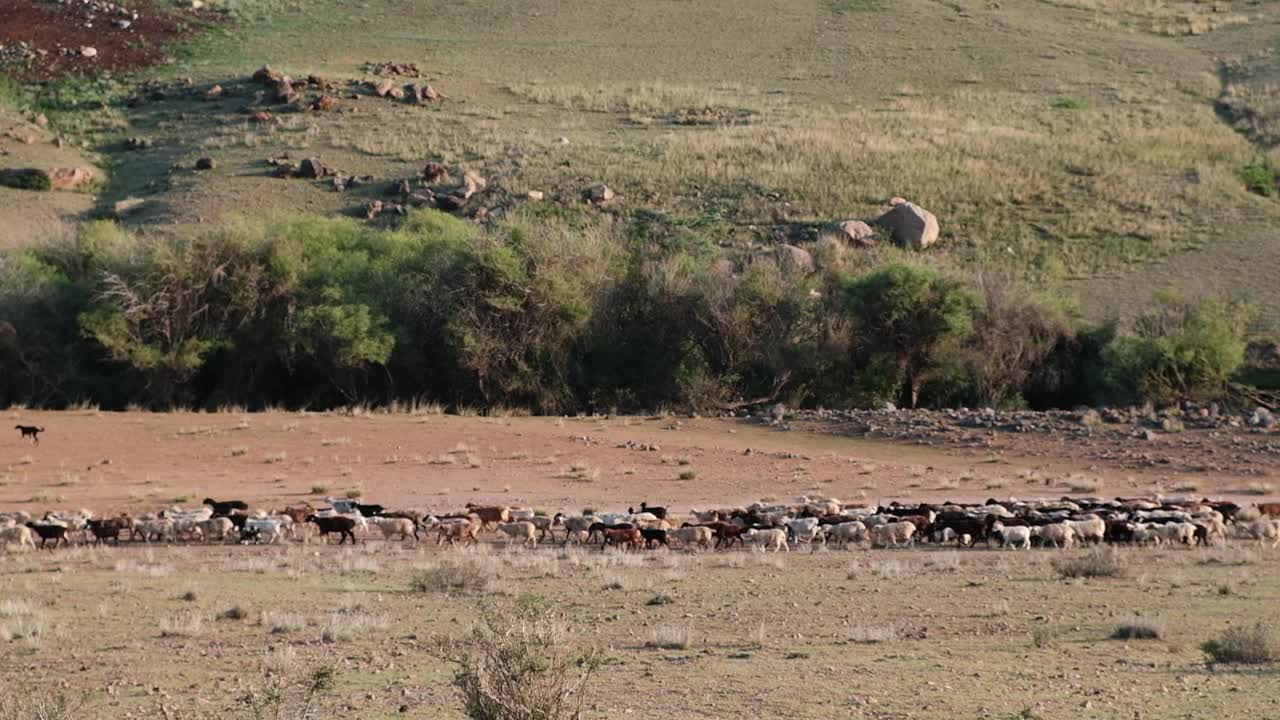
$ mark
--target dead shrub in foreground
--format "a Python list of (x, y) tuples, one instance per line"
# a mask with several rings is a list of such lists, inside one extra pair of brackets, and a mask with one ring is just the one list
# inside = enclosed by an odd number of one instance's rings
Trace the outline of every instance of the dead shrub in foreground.
[(72, 696), (61, 692), (39, 691), (28, 688), (20, 688), (10, 686), (0, 697), (0, 720), (76, 720), (84, 716), (81, 712), (85, 704), (85, 698), (81, 696)]
[(444, 658), (458, 665), (453, 683), (462, 697), (465, 715), (473, 720), (566, 720), (579, 717), (587, 684), (601, 661), (594, 651), (577, 653), (566, 648), (564, 629), (548, 608), (535, 599), (522, 599), (510, 610), (487, 609), (468, 637), (441, 643), (441, 647), (452, 648)]
[(254, 688), (237, 698), (237, 702), (245, 708), (246, 715), (256, 720), (305, 720), (313, 717), (312, 708), (319, 710), (324, 696), (336, 686), (338, 671), (334, 666), (322, 665), (300, 675), (289, 672), (270, 671), (263, 685)]
[(1052, 565), (1062, 578), (1092, 578), (1107, 577), (1111, 578), (1124, 576), (1126, 571), (1119, 554), (1114, 548), (1097, 548), (1080, 555), (1055, 560)]
[(1219, 638), (1208, 641), (1201, 645), (1201, 649), (1208, 655), (1212, 662), (1224, 664), (1266, 664), (1280, 660), (1280, 642), (1266, 624), (1260, 623), (1247, 627), (1230, 627)]
[(446, 562), (415, 574), (411, 582), (411, 587), (415, 592), (424, 593), (442, 592), (448, 594), (480, 594), (488, 592), (492, 585), (492, 576), (487, 570), (474, 563), (456, 562)]

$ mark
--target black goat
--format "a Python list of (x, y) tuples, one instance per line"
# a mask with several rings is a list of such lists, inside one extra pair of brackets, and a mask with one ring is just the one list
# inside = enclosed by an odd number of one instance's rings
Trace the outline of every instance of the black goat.
[(344, 544), (349, 536), (353, 543), (358, 542), (353, 533), (356, 523), (353, 518), (342, 516), (324, 516), (308, 515), (304, 521), (316, 524), (322, 536), (335, 532), (341, 535), (340, 544)]
[(666, 530), (660, 529), (641, 528), (640, 531), (645, 543), (646, 548), (652, 548), (659, 544), (670, 548), (668, 540), (668, 534)]
[[(658, 519), (665, 519), (668, 513), (667, 508), (663, 507), (654, 507), (648, 506), (646, 502), (642, 500), (639, 512), (643, 513), (645, 512), (653, 514)], [(629, 506), (628, 513), (635, 514), (638, 512)]]
[(202, 504), (211, 506), (213, 510), (213, 516), (218, 517), (230, 516), (233, 510), (247, 511), (248, 507), (247, 503), (238, 500), (228, 501), (216, 501), (210, 498), (205, 498)]
[(377, 504), (362, 504), (356, 503), (354, 506), (355, 510), (365, 517), (372, 517), (382, 515), (385, 511), (385, 507)]
[(51, 524), (43, 525), (30, 522), (26, 525), (41, 538), (40, 548), (44, 548), (49, 540), (54, 540), (54, 549), (58, 546), (59, 542), (69, 545), (69, 541), (67, 536), (68, 528), (62, 525)]

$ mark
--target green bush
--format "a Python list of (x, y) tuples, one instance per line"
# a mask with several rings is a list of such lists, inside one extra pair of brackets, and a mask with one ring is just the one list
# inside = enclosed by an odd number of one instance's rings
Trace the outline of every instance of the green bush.
[(1116, 337), (1104, 351), (1103, 357), (1109, 382), (1118, 397), (1167, 405), (1183, 399), (1206, 400), (1217, 398), (1224, 392), (1226, 382), (1242, 365), (1245, 356), (1247, 328), (1254, 314), (1252, 307), (1242, 303), (1211, 300), (1195, 304), (1166, 301), (1161, 307), (1138, 318), (1131, 333)]
[(1280, 191), (1280, 171), (1273, 170), (1268, 164), (1252, 164), (1242, 168), (1240, 175), (1248, 191), (1268, 198), (1276, 196)]
[(36, 191), (49, 191), (52, 186), (48, 173), (37, 169), (5, 169), (0, 171), (0, 186)]

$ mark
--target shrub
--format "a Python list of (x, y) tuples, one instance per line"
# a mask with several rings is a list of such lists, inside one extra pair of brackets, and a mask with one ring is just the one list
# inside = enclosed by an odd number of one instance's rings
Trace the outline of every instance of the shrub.
[(338, 670), (334, 665), (320, 665), (301, 675), (290, 672), (274, 672), (265, 667), (262, 674), (267, 679), (264, 685), (256, 686), (237, 698), (237, 702), (247, 708), (253, 718), (270, 718), (274, 720), (304, 720), (317, 716), (313, 710), (336, 685)]
[(414, 591), (421, 593), (472, 594), (481, 594), (489, 591), (492, 584), (491, 574), (475, 564), (463, 562), (447, 562), (430, 569), (418, 572), (411, 581), (411, 586)]
[(0, 696), (0, 720), (78, 720), (86, 716), (83, 711), (86, 700), (85, 696), (72, 696), (59, 691), (44, 690), (7, 684)]
[(1251, 305), (1235, 302), (1207, 301), (1192, 305), (1167, 298), (1160, 308), (1139, 317), (1135, 322), (1133, 334), (1116, 337), (1103, 353), (1109, 382), (1118, 396), (1132, 400), (1146, 400), (1158, 405), (1168, 405), (1183, 399), (1203, 400), (1214, 399), (1222, 395), (1227, 381), (1243, 363), (1246, 349), (1245, 334), (1254, 315)]
[(1120, 624), (1111, 633), (1110, 638), (1117, 640), (1128, 640), (1132, 639), (1147, 640), (1156, 640), (1161, 638), (1163, 634), (1162, 627), (1156, 622), (1140, 618), (1136, 618)]
[(1095, 548), (1077, 556), (1057, 559), (1053, 562), (1053, 566), (1059, 575), (1064, 578), (1081, 578), (1122, 577), (1125, 573), (1125, 568), (1119, 553), (1113, 548)]
[(691, 632), (688, 626), (659, 626), (653, 630), (650, 640), (646, 642), (646, 647), (658, 649), (675, 649), (682, 650), (687, 648), (691, 641)]
[(600, 658), (594, 651), (574, 652), (567, 648), (564, 630), (550, 610), (534, 602), (522, 601), (512, 610), (501, 611), (491, 607), (486, 609), (468, 638), (442, 643), (442, 647), (455, 648), (445, 658), (457, 665), (453, 683), (462, 697), (465, 715), (473, 720), (568, 720), (579, 717), (591, 676), (600, 665)]
[(235, 605), (219, 614), (219, 619), (232, 620), (242, 620), (248, 617), (248, 611), (240, 605)]
[(1225, 664), (1264, 664), (1274, 662), (1280, 658), (1280, 643), (1266, 624), (1260, 623), (1247, 627), (1230, 627), (1218, 638), (1202, 643), (1201, 648), (1213, 662)]
[(1252, 164), (1242, 168), (1240, 175), (1248, 191), (1266, 197), (1276, 197), (1280, 184), (1280, 173), (1265, 164)]
[(49, 175), (43, 171), (35, 169), (7, 169), (0, 171), (0, 186), (37, 191), (47, 191), (51, 189), (52, 185)]

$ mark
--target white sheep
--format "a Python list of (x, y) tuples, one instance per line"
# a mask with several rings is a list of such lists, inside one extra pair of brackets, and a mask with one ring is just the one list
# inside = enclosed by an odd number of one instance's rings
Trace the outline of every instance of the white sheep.
[(836, 541), (838, 547), (845, 548), (849, 543), (860, 544), (868, 539), (868, 530), (864, 523), (857, 521), (851, 521), (837, 524), (831, 527), (830, 532), (830, 537)]
[(1056, 548), (1069, 549), (1073, 545), (1075, 538), (1075, 533), (1071, 526), (1064, 522), (1059, 522), (1032, 528), (1032, 537), (1040, 537), (1043, 543), (1051, 545)]
[(1002, 548), (1019, 548), (1025, 550), (1031, 548), (1032, 528), (1025, 526), (1005, 526), (998, 521), (993, 527), (993, 531), (999, 532), (1003, 540)]
[(1272, 548), (1280, 547), (1280, 524), (1268, 518), (1262, 518), (1242, 526), (1247, 537), (1258, 540), (1263, 545), (1270, 541)]
[(775, 553), (781, 550), (789, 550), (786, 531), (780, 528), (771, 528), (769, 529), (750, 529), (744, 533), (756, 547), (766, 551), (772, 548)]
[(229, 518), (223, 517), (213, 518), (197, 523), (197, 529), (203, 537), (206, 542), (211, 542), (214, 540), (224, 541), (234, 528), (234, 524)]
[(909, 521), (892, 522), (869, 528), (871, 541), (875, 545), (898, 548), (904, 545), (910, 548), (914, 546), (916, 528), (915, 524)]
[(1106, 522), (1099, 517), (1091, 515), (1085, 519), (1066, 522), (1072, 529), (1077, 540), (1082, 543), (1089, 542), (1100, 544), (1105, 540)]
[(408, 540), (411, 536), (416, 539), (416, 529), (413, 521), (406, 518), (389, 518), (375, 517), (369, 521), (375, 525), (382, 532), (384, 539), (389, 540), (394, 536), (398, 535), (400, 540)]
[(518, 540), (522, 541), (522, 545), (532, 548), (536, 548), (537, 542), (537, 529), (533, 523), (526, 521), (519, 521), (515, 522), (498, 524), (498, 530), (507, 536), (507, 546), (509, 547), (514, 541)]
[(705, 549), (709, 549), (714, 536), (714, 534), (711, 528), (699, 526), (690, 526), (677, 528), (670, 531), (670, 536), (675, 538), (684, 546), (688, 547), (699, 546)]
[(20, 548), (28, 547), (33, 550), (36, 549), (33, 532), (30, 528), (24, 525), (15, 525), (0, 530), (0, 546), (16, 545)]

